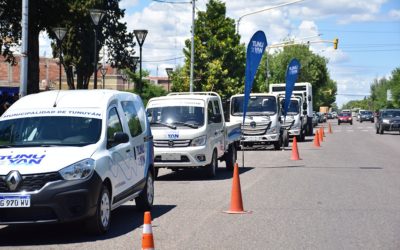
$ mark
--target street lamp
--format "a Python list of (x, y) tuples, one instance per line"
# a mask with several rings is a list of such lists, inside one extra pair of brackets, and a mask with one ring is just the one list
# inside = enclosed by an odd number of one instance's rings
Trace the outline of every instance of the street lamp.
[(107, 72), (107, 66), (103, 65), (100, 70), (102, 75), (103, 85), (103, 89), (105, 89), (105, 76)]
[(104, 10), (96, 9), (90, 9), (90, 15), (94, 25), (95, 25), (94, 32), (95, 32), (94, 43), (94, 64), (93, 62), (94, 70), (94, 89), (97, 89), (97, 69), (98, 71), (97, 64), (97, 29), (99, 25), (100, 21), (101, 21), (105, 14), (105, 12)]
[(166, 70), (168, 77), (168, 92), (170, 92), (170, 78), (173, 72), (173, 68), (168, 68), (164, 69)]
[(142, 90), (142, 47), (148, 32), (148, 30), (134, 30), (134, 33), (139, 45), (140, 49), (140, 80), (137, 86), (137, 93), (140, 94), (141, 94)]
[(59, 47), (59, 88), (61, 91), (61, 84), (62, 86), (61, 77), (61, 63), (62, 65), (61, 59), (62, 61), (61, 53), (61, 49), (62, 41), (64, 38), (67, 31), (67, 29), (66, 28), (56, 27), (58, 28), (54, 28), (53, 31), (55, 34), (57, 38)]

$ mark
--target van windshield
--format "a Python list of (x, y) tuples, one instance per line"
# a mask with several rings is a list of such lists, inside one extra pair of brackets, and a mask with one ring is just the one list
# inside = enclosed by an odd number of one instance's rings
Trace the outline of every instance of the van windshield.
[[(287, 115), (295, 115), (299, 113), (299, 104), (298, 100), (290, 100), (290, 103), (288, 108)], [(281, 104), (283, 108), (284, 102), (287, 99), (282, 99)]]
[[(246, 114), (249, 115), (253, 116), (274, 115), (277, 111), (277, 105), (276, 98), (273, 96), (251, 96), (249, 100), (247, 109)], [(238, 96), (240, 97), (236, 97), (232, 98), (231, 109), (231, 114), (235, 116), (243, 115), (243, 107), (244, 97), (242, 96)]]
[(27, 117), (0, 121), (0, 147), (24, 147), (47, 146), (83, 146), (96, 143), (100, 139), (101, 129), (101, 119), (97, 119), (84, 117), (60, 116), (46, 116), (42, 117)]
[(147, 115), (152, 126), (164, 126), (168, 127), (173, 126), (184, 126), (194, 128), (200, 127), (204, 125), (204, 108), (197, 106), (165, 106), (161, 107), (147, 108)]

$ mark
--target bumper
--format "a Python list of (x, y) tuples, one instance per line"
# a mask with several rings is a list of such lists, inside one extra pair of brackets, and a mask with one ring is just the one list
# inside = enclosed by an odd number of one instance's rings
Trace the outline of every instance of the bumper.
[[(91, 178), (86, 180), (66, 181), (65, 180), (49, 183), (38, 192), (26, 193), (30, 194), (31, 206), (24, 208), (0, 208), (0, 224), (6, 225), (11, 224), (38, 223), (50, 223), (74, 221), (86, 218), (95, 214), (97, 202), (101, 188), (102, 180), (95, 172)], [(7, 195), (14, 194), (20, 194), (18, 193), (2, 193)]]
[(180, 147), (172, 148), (154, 147), (154, 156), (155, 154), (154, 162), (154, 166), (159, 168), (166, 167), (188, 167), (186, 168), (194, 167), (198, 167), (205, 166), (211, 162), (212, 154), (212, 150), (207, 148), (206, 146), (200, 146), (196, 147)]
[(264, 134), (266, 135), (252, 136), (247, 136), (247, 135), (242, 138), (241, 143), (247, 144), (264, 145), (268, 145), (278, 141), (279, 139), (279, 134)]
[(384, 124), (382, 123), (381, 125), (384, 131), (400, 131), (400, 124)]
[(373, 123), (374, 119), (373, 117), (362, 117), (358, 120), (363, 121), (372, 121)]
[(353, 121), (351, 120), (340, 120), (339, 118), (338, 122), (343, 123), (350, 123)]
[(289, 130), (289, 135), (292, 136), (296, 136), (300, 135), (300, 131), (302, 131), (298, 128), (299, 129), (293, 129)]

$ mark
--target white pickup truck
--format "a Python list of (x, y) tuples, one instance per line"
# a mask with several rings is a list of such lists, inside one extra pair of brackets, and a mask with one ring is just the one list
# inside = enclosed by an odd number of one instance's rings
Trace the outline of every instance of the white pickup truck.
[(154, 163), (157, 174), (159, 168), (181, 169), (190, 168), (205, 167), (208, 177), (215, 177), (218, 166), (218, 160), (225, 160), (227, 169), (232, 169), (236, 160), (237, 150), (241, 134), (241, 130), (240, 123), (227, 123), (224, 119), (222, 104), (220, 96), (214, 92), (193, 92), (191, 93), (171, 93), (167, 96), (154, 98), (150, 99), (146, 108), (152, 131), (154, 138)]

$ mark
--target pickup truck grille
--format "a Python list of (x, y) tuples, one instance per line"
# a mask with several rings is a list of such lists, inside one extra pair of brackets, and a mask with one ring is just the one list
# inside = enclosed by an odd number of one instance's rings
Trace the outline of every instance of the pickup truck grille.
[[(46, 184), (50, 182), (58, 181), (63, 179), (58, 172), (54, 172), (52, 173), (37, 174), (27, 175), (21, 175), (22, 179), (22, 181), (16, 190), (12, 191), (13, 192), (27, 191), (28, 192), (39, 190)], [(6, 177), (8, 176), (0, 176), (0, 193), (7, 193), (11, 192), (6, 183)]]
[(154, 147), (168, 147), (172, 148), (177, 147), (188, 147), (190, 144), (191, 140), (154, 140)]
[(243, 125), (242, 126), (242, 130), (244, 135), (264, 135), (269, 127), (270, 126), (270, 122), (258, 122), (260, 123), (252, 122), (247, 122)]

